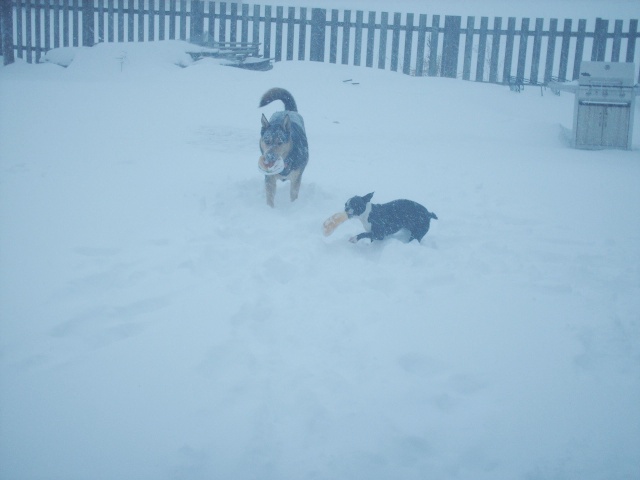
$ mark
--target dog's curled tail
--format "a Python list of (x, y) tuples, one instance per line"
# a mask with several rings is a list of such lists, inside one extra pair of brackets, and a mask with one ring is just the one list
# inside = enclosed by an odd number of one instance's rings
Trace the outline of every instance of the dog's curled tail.
[(276, 100), (281, 100), (284, 104), (284, 108), (288, 111), (297, 112), (297, 106), (295, 101), (291, 93), (284, 89), (276, 87), (269, 90), (263, 95), (260, 101), (259, 108), (267, 105)]
[(434, 219), (437, 220), (438, 218), (436, 214), (432, 212), (429, 212), (429, 215), (430, 219)]

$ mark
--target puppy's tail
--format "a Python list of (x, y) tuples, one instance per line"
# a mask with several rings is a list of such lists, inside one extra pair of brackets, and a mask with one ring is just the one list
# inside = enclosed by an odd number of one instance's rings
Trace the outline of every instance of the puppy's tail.
[(432, 212), (429, 212), (429, 217), (430, 219), (434, 219), (437, 220), (438, 218), (436, 214)]
[(295, 101), (291, 93), (284, 89), (275, 87), (269, 90), (263, 95), (260, 101), (259, 108), (267, 105), (276, 100), (281, 100), (284, 104), (284, 108), (288, 111), (297, 112), (297, 106)]

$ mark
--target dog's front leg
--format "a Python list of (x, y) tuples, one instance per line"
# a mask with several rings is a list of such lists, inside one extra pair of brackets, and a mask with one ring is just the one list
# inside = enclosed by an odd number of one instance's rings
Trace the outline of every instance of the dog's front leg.
[(295, 170), (291, 172), (290, 181), (291, 182), (290, 187), (290, 199), (293, 203), (298, 197), (301, 184), (302, 170)]
[(352, 243), (356, 243), (360, 240), (364, 238), (369, 238), (372, 242), (374, 237), (373, 236), (372, 232), (364, 232), (350, 238), (349, 241)]
[(265, 175), (265, 185), (266, 199), (267, 203), (270, 207), (274, 207), (275, 194), (276, 190), (276, 175)]

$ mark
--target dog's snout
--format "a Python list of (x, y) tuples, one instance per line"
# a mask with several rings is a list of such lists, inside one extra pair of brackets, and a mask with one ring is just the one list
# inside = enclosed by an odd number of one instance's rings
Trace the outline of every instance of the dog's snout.
[(272, 152), (268, 152), (264, 155), (266, 160), (269, 163), (273, 163), (277, 161), (279, 157), (276, 153)]

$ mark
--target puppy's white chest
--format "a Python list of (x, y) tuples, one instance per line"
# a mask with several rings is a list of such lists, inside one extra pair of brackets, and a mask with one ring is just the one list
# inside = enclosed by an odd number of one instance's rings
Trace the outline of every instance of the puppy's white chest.
[(371, 212), (372, 207), (372, 203), (368, 203), (365, 210), (359, 217), (361, 221), (366, 232), (370, 232), (371, 230), (371, 224), (369, 221), (369, 216)]

